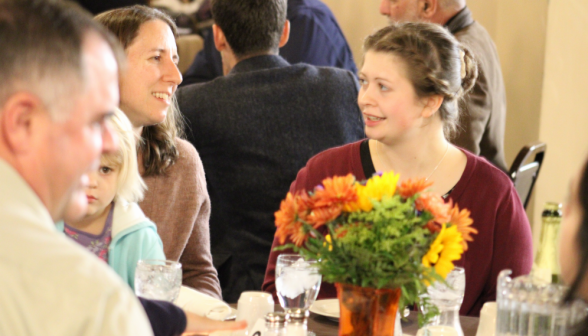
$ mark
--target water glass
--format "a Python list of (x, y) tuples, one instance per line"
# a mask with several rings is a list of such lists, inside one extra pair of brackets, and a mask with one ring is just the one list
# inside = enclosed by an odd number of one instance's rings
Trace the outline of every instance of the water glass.
[(276, 268), (276, 285), (277, 295), (281, 305), (284, 310), (289, 313), (296, 309), (303, 309), (307, 314), (310, 306), (315, 300), (319, 291), (322, 277), (319, 273), (316, 260), (304, 260), (300, 255), (294, 254), (283, 254), (278, 256)]
[(182, 274), (181, 263), (167, 260), (139, 260), (135, 272), (135, 278), (134, 282), (136, 295), (144, 298), (172, 302), (176, 300), (179, 295), (182, 281)]
[(503, 270), (499, 275), (497, 283), (497, 302), (496, 335), (512, 336), (517, 335), (523, 336), (538, 335), (552, 336), (567, 335), (576, 323), (584, 319), (587, 307), (585, 303), (579, 300), (567, 305), (561, 304), (567, 290), (565, 286), (551, 283), (533, 274), (521, 276), (514, 279), (510, 277), (511, 270)]
[(431, 304), (435, 305), (438, 309), (440, 314), (433, 319), (424, 329), (428, 327), (432, 327), (429, 333), (433, 334), (434, 329), (437, 333), (448, 334), (454, 334), (457, 336), (464, 336), (459, 319), (459, 311), (464, 298), (465, 288), (465, 269), (460, 267), (455, 267), (447, 276), (444, 283), (439, 280), (428, 287), (427, 292), (423, 297), (428, 297)]

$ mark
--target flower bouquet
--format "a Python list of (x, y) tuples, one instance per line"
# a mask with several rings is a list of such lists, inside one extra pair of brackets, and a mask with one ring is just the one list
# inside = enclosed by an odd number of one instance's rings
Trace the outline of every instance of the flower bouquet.
[(292, 248), (306, 258), (318, 260), (317, 264), (324, 281), (334, 283), (337, 288), (341, 311), (339, 335), (393, 335), (394, 326), (397, 309), (418, 301), (419, 295), (426, 292), (426, 287), (434, 281), (443, 280), (454, 267), (453, 262), (460, 259), (476, 230), (471, 227), (472, 222), (467, 209), (460, 210), (457, 204), (446, 203), (439, 195), (424, 191), (432, 184), (423, 179), (406, 181), (397, 186), (400, 175), (391, 172), (375, 175), (364, 183), (359, 182), (351, 175), (326, 179), (311, 192), (288, 193), (275, 215), (276, 235), (282, 245), (289, 239), (289, 243), (276, 249)]

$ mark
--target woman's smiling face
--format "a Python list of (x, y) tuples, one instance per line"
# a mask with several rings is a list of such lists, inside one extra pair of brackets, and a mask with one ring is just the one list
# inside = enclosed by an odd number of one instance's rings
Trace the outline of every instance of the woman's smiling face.
[(395, 56), (388, 53), (372, 51), (366, 51), (364, 63), (359, 74), (360, 88), (358, 99), (359, 106), (362, 111), (366, 127), (366, 134), (370, 139), (383, 140), (392, 140), (411, 133), (422, 114), (424, 105), (417, 96), (412, 83), (407, 77), (405, 63)]
[(132, 43), (126, 48), (127, 61), (127, 69), (122, 73), (120, 89), (120, 107), (130, 119), (134, 127), (142, 127), (160, 123), (165, 119), (172, 97), (182, 80), (182, 76), (177, 66), (179, 60), (174, 36), (172, 30), (163, 20), (152, 20), (142, 24)]

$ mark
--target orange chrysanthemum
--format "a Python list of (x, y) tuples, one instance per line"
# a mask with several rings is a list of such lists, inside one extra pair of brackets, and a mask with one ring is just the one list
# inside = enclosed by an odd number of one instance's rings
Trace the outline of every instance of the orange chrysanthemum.
[(279, 238), (280, 243), (284, 244), (289, 237), (293, 240), (301, 241), (301, 234), (305, 231), (301, 229), (303, 226), (300, 220), (305, 221), (312, 206), (312, 201), (306, 192), (302, 191), (294, 195), (292, 193), (288, 193), (285, 199), (281, 202), (279, 211), (275, 212), (275, 219), (276, 231), (275, 236)]
[(308, 234), (304, 228), (304, 227), (301, 222), (296, 222), (292, 228), (291, 233), (290, 232), (291, 239), (294, 244), (299, 247), (303, 245), (306, 241), (308, 238)]
[(290, 234), (292, 227), (295, 223), (297, 218), (297, 208), (296, 199), (294, 195), (289, 192), (284, 200), (280, 203), (280, 209), (275, 214), (275, 224), (277, 229), (275, 235), (275, 236), (279, 238), (281, 244), (285, 243), (286, 239)]
[(425, 228), (427, 228), (431, 233), (440, 232), (442, 227), (442, 225), (436, 222), (434, 221), (436, 220), (431, 220), (425, 224)]
[(312, 225), (316, 229), (333, 220), (338, 217), (341, 213), (343, 206), (340, 204), (333, 204), (332, 206), (326, 207), (317, 208), (313, 209), (306, 219), (308, 223)]
[(470, 217), (470, 211), (466, 209), (460, 210), (457, 204), (450, 210), (450, 223), (457, 226), (457, 231), (461, 233), (463, 237), (462, 244), (465, 252), (468, 248), (467, 242), (474, 241), (470, 234), (477, 234), (478, 232), (475, 228), (471, 227), (473, 221)]
[(399, 195), (405, 199), (413, 196), (417, 193), (420, 193), (433, 184), (433, 182), (430, 182), (425, 179), (418, 179), (413, 181), (411, 178), (402, 182), (399, 187), (398, 190)]
[(303, 220), (306, 220), (307, 215), (314, 206), (314, 200), (310, 197), (306, 191), (303, 191), (296, 194), (296, 199), (297, 213), (299, 217)]
[(326, 207), (330, 207), (337, 203), (343, 206), (357, 201), (357, 196), (354, 185), (355, 179), (352, 174), (343, 177), (339, 176), (325, 179), (322, 182), (322, 187), (317, 187), (313, 196), (314, 206), (318, 208)]
[(433, 223), (429, 222), (426, 226), (431, 232), (437, 232), (441, 229), (440, 224), (444, 224), (450, 221), (450, 217), (449, 212), (452, 205), (445, 203), (442, 197), (433, 193), (425, 192), (427, 193), (421, 193), (415, 202), (415, 206), (417, 210), (422, 211), (424, 210), (429, 212), (434, 216)]

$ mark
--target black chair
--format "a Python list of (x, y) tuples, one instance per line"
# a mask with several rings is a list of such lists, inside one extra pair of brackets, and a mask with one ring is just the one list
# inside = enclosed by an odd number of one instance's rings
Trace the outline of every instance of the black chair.
[[(525, 208), (526, 209), (543, 161), (546, 149), (546, 144), (542, 142), (533, 142), (523, 147), (515, 159), (509, 171), (509, 175)], [(533, 161), (527, 162), (530, 158)]]

